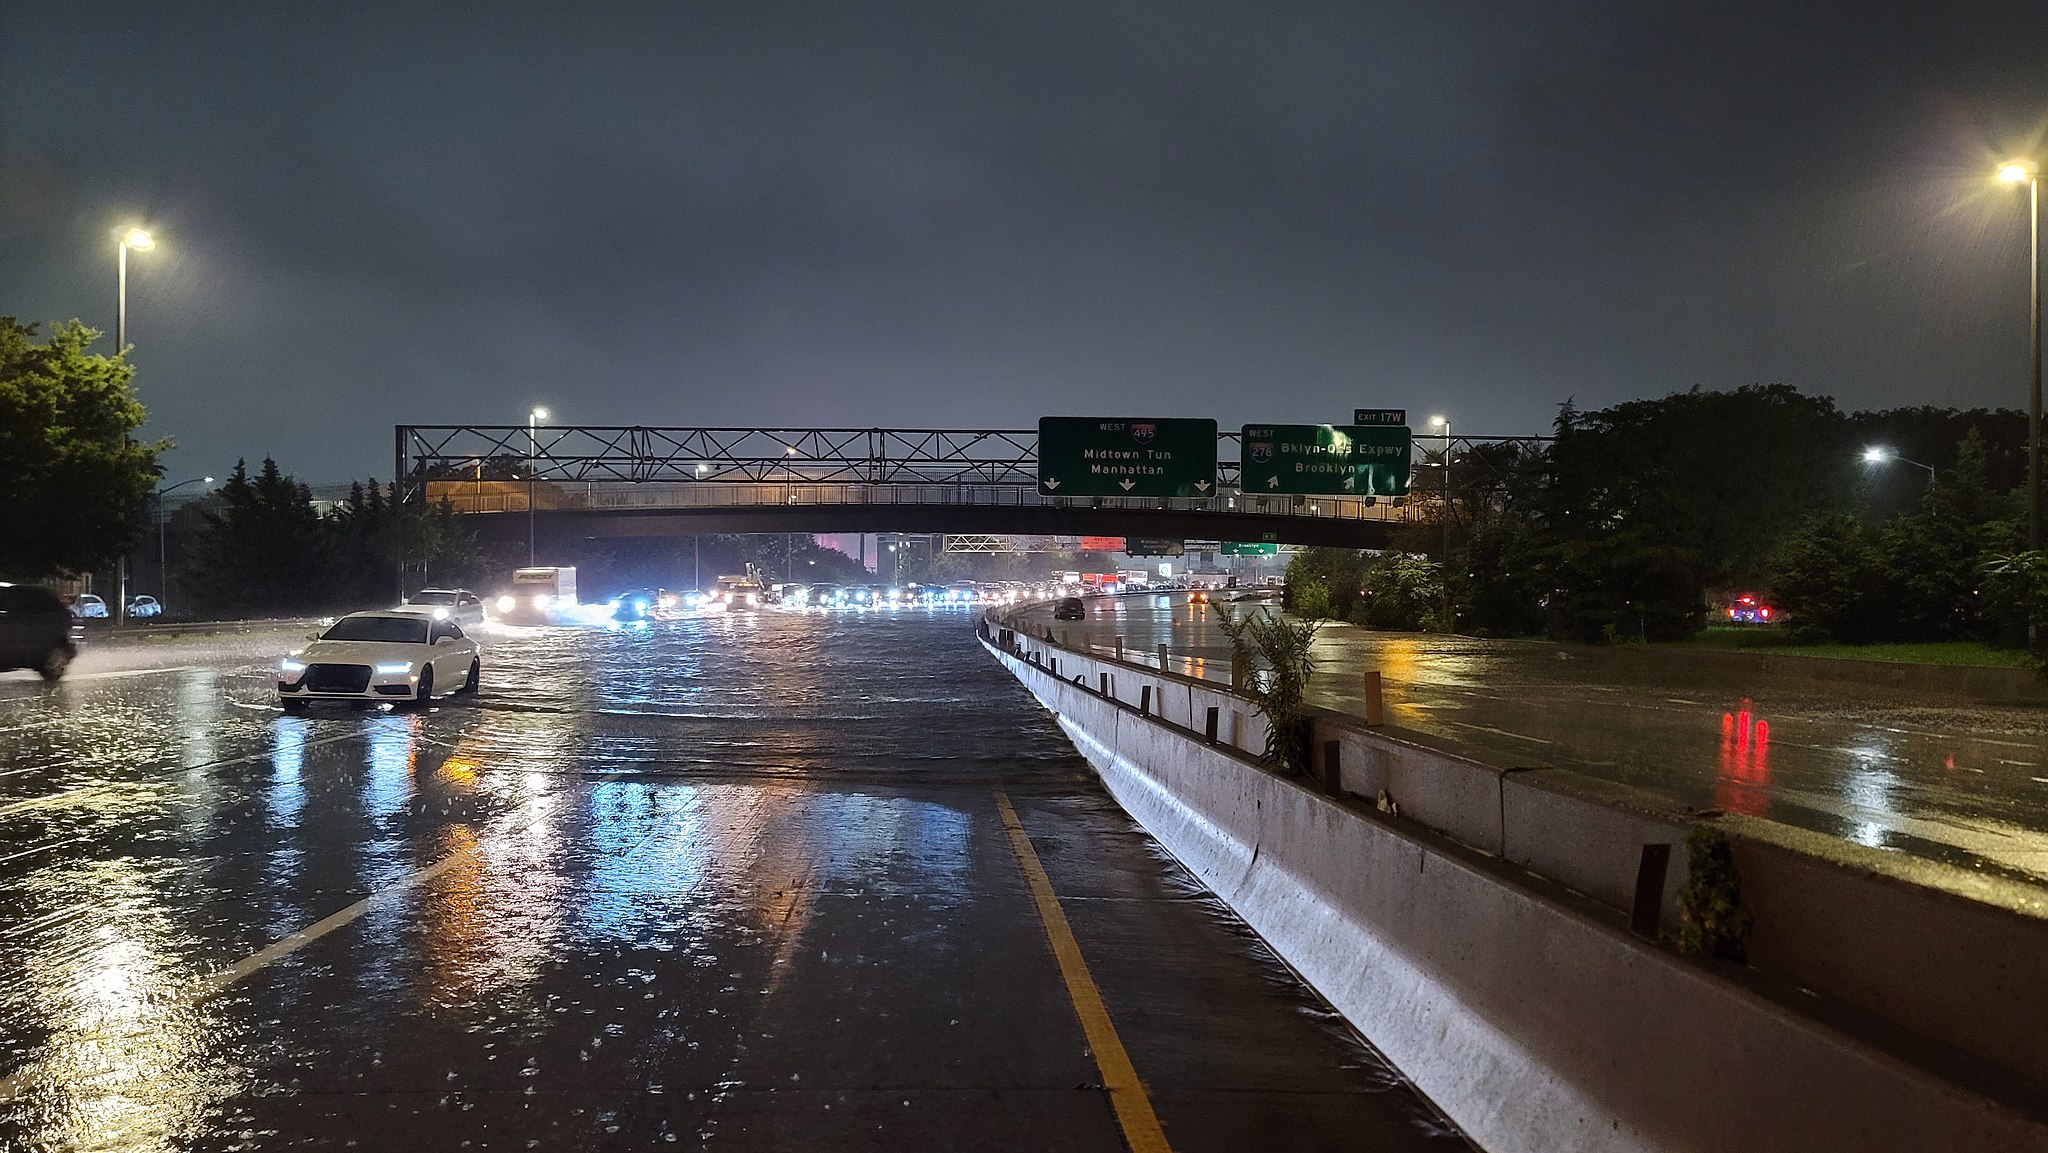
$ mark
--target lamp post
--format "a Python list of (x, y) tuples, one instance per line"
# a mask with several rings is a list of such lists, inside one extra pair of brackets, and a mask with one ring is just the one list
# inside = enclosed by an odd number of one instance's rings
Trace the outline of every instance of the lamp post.
[(154, 248), (153, 238), (148, 232), (138, 227), (130, 227), (119, 234), (118, 253), (116, 337), (115, 351), (118, 356), (126, 351), (125, 330), (127, 267), (127, 254), (130, 249), (145, 251)]
[(1451, 467), (1452, 447), (1450, 422), (1445, 415), (1433, 415), (1429, 422), (1431, 427), (1440, 429), (1443, 442), (1443, 453), (1441, 490), (1443, 531), (1442, 560), (1440, 571), (1440, 583), (1442, 591), (1443, 628), (1447, 632), (1453, 631), (1449, 582), (1449, 568), (1451, 556), (1452, 522)]
[(2039, 168), (2033, 161), (2016, 160), (2002, 164), (1996, 178), (2007, 184), (2027, 183), (2029, 191), (2030, 231), (2029, 235), (2030, 299), (2029, 307), (2030, 393), (2028, 452), (2028, 538), (2030, 550), (2039, 551), (2042, 545), (2040, 491), (2042, 384)]
[(542, 407), (534, 407), (528, 413), (529, 439), (529, 457), (528, 461), (529, 481), (529, 567), (536, 565), (535, 517), (536, 476), (535, 464), (538, 453), (537, 444), (537, 423), (549, 418), (548, 410)]
[(1885, 446), (1872, 446), (1864, 450), (1862, 457), (1867, 464), (1880, 465), (1896, 462), (1911, 465), (1927, 472), (1931, 484), (1936, 475), (1936, 470), (1931, 466), (1902, 457), (1892, 448)]
[(168, 588), (167, 553), (166, 538), (168, 517), (164, 498), (179, 489), (195, 484), (213, 485), (215, 477), (205, 476), (184, 481), (166, 488), (159, 488), (156, 495), (157, 526), (159, 541), (159, 604), (167, 612)]
[[(119, 232), (117, 247), (117, 303), (115, 356), (123, 356), (126, 350), (125, 330), (127, 263), (127, 254), (130, 249), (148, 250), (154, 247), (154, 240), (148, 232), (138, 227), (131, 227)], [(125, 550), (117, 563), (117, 588), (116, 623), (125, 625), (127, 596), (127, 554)]]

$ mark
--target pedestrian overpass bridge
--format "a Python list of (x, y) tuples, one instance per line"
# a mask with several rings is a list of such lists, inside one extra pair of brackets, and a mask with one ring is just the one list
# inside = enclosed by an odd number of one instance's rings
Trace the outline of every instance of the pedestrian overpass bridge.
[(1409, 522), (1436, 522), (1451, 476), (1492, 446), (1538, 439), (1497, 437), (1417, 438), (1418, 460), (1411, 499), (1266, 495), (1240, 491), (1238, 432), (1219, 435), (1217, 492), (1202, 498), (1065, 497), (1038, 491), (1036, 430), (678, 428), (634, 426), (401, 426), (396, 429), (396, 469), (406, 499), (449, 504), (485, 539), (546, 541), (593, 537), (637, 537), (702, 533), (864, 532), (1084, 535), (1244, 541), (1364, 548), (1387, 547), (1394, 529)]

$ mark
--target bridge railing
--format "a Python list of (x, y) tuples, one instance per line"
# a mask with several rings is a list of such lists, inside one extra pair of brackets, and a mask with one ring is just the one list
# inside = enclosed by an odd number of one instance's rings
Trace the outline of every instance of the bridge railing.
[(1401, 522), (1414, 516), (1406, 501), (1385, 499), (1260, 496), (1225, 490), (1213, 498), (1045, 497), (1032, 489), (1011, 485), (938, 484), (872, 484), (643, 482), (636, 484), (594, 481), (478, 480), (428, 480), (424, 492), (430, 503), (446, 502), (455, 512), (481, 514), (558, 510), (595, 511), (674, 510), (836, 505), (917, 505), (995, 507), (1054, 507), (1304, 516), (1345, 520)]

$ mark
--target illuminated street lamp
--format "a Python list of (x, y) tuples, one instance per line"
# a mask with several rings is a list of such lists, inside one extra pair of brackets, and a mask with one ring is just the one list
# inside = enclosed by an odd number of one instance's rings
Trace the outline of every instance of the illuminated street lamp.
[(167, 529), (167, 511), (164, 498), (179, 489), (195, 484), (213, 485), (215, 478), (209, 476), (189, 480), (158, 490), (156, 500), (159, 543), (159, 604), (168, 612), (168, 580), (166, 539)]
[(535, 522), (536, 468), (535, 461), (538, 455), (537, 442), (537, 424), (549, 418), (549, 411), (543, 407), (534, 407), (528, 413), (529, 439), (529, 457), (528, 461), (529, 483), (529, 568), (536, 564)]
[(1451, 539), (1451, 429), (1448, 417), (1441, 415), (1434, 415), (1429, 418), (1429, 426), (1439, 430), (1443, 441), (1442, 483), (1443, 519), (1444, 524), (1443, 539), (1444, 564), (1448, 565)]
[(126, 350), (125, 331), (127, 265), (127, 254), (130, 249), (141, 251), (153, 249), (154, 245), (153, 237), (146, 231), (138, 227), (130, 227), (119, 234), (117, 266), (117, 307), (115, 352), (118, 356)]
[(2030, 550), (2039, 550), (2042, 545), (2040, 506), (2040, 489), (2042, 386), (2039, 168), (2033, 161), (2015, 160), (2001, 165), (1997, 172), (1997, 180), (2010, 185), (2026, 184), (2029, 189), (2030, 226), (2029, 243), (2030, 273), (2029, 337), (2030, 353), (2030, 392), (2028, 458), (2028, 537)]
[(1880, 465), (1896, 462), (1910, 465), (1924, 470), (1928, 473), (1931, 483), (1937, 471), (1931, 466), (1902, 457), (1893, 448), (1886, 446), (1870, 446), (1863, 451), (1862, 458), (1867, 464)]
[[(117, 254), (117, 303), (115, 355), (123, 355), (126, 349), (125, 334), (127, 254), (130, 249), (147, 250), (154, 248), (154, 240), (148, 232), (138, 227), (130, 227), (118, 233)], [(115, 618), (117, 624), (126, 624), (127, 580), (127, 554), (124, 550), (117, 567), (117, 602)]]

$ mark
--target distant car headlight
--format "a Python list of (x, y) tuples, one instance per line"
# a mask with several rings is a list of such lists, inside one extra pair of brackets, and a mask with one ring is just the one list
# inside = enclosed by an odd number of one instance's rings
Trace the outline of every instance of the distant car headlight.
[(412, 673), (413, 666), (411, 662), (387, 662), (377, 664), (374, 671), (379, 675), (403, 675)]
[(287, 657), (280, 662), (280, 669), (283, 673), (296, 675), (304, 672), (307, 664)]
[(702, 595), (698, 593), (689, 593), (684, 599), (684, 604), (688, 607), (696, 607), (700, 605), (704, 599)]
[(444, 607), (438, 607), (433, 610), (432, 615), (434, 619), (441, 620), (446, 620), (449, 615), (449, 610)]
[(498, 611), (504, 613), (513, 611), (516, 607), (517, 602), (515, 597), (509, 595), (505, 595), (498, 598), (496, 605)]
[(552, 594), (540, 594), (532, 597), (532, 604), (537, 609), (544, 610), (548, 608), (553, 600)]

